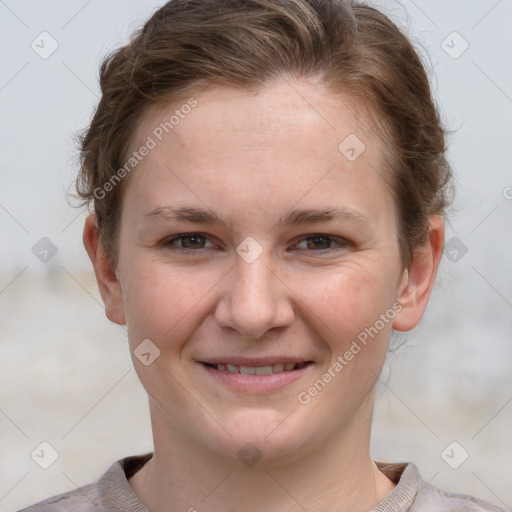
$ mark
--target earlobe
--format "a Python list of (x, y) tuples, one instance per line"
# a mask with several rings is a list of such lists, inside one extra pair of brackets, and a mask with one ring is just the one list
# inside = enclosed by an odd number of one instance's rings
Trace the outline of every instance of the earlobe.
[(393, 321), (392, 328), (398, 331), (408, 331), (414, 328), (420, 321), (424, 313), (434, 284), (437, 271), (442, 256), (444, 241), (444, 227), (442, 218), (437, 215), (429, 216), (429, 226), (425, 243), (415, 251), (411, 262), (408, 268), (404, 270), (399, 288), (397, 301), (401, 304), (402, 308)]
[(93, 265), (94, 270), (99, 290), (103, 301), (105, 305), (105, 315), (113, 322), (122, 325), (126, 324), (121, 286), (115, 271), (108, 260), (107, 255), (100, 240), (97, 225), (97, 220), (95, 214), (90, 214), (85, 221), (83, 233), (83, 240), (84, 246)]

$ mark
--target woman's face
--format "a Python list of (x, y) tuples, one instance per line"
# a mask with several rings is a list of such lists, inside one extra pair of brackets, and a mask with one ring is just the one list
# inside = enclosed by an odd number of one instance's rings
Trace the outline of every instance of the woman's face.
[(155, 437), (167, 435), (200, 449), (231, 458), (255, 451), (268, 459), (291, 460), (346, 432), (369, 428), (374, 386), (384, 361), (392, 326), (402, 314), (399, 301), (408, 277), (402, 270), (397, 233), (397, 214), (383, 165), (384, 146), (367, 122), (355, 114), (357, 107), (306, 81), (282, 81), (257, 94), (213, 86), (187, 103), (154, 107), (141, 119), (132, 149), (152, 146), (131, 174), (124, 193), (117, 272), (120, 296), (117, 306), (126, 320), (133, 363), (149, 396)]

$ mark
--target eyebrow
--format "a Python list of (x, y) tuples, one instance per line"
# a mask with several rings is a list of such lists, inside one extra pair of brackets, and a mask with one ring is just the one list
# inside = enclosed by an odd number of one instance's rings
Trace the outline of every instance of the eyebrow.
[[(284, 218), (280, 217), (276, 226), (289, 226), (305, 224), (311, 224), (335, 220), (345, 220), (356, 223), (366, 225), (371, 224), (371, 220), (360, 213), (345, 207), (332, 206), (320, 209), (295, 209), (288, 213)], [(157, 219), (169, 222), (175, 222), (182, 221), (206, 225), (219, 226), (229, 229), (228, 223), (210, 209), (206, 209), (184, 206), (179, 208), (163, 207), (158, 207), (143, 216), (143, 221), (149, 221), (153, 219)]]

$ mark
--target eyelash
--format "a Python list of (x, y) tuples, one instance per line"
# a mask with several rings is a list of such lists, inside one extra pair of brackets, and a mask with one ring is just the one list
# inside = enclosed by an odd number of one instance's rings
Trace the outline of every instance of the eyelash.
[[(334, 243), (338, 244), (339, 248), (331, 248), (320, 250), (316, 250), (312, 249), (311, 251), (315, 253), (326, 254), (343, 250), (345, 250), (352, 244), (347, 239), (321, 233), (315, 233), (313, 234), (309, 234), (301, 238), (297, 243), (299, 243), (314, 237), (327, 239)], [(185, 233), (174, 236), (165, 240), (162, 244), (165, 249), (180, 253), (196, 253), (204, 249), (212, 249), (210, 248), (191, 249), (180, 247), (174, 247), (170, 244), (173, 242), (185, 239), (189, 237), (198, 236), (205, 238), (205, 240), (210, 240), (207, 236), (201, 233), (192, 232), (190, 233)]]

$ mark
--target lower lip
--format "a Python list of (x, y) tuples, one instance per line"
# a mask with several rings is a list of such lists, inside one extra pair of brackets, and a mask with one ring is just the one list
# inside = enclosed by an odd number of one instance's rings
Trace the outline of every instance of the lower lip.
[(221, 370), (217, 370), (199, 362), (199, 366), (209, 375), (219, 382), (236, 391), (256, 394), (259, 393), (275, 391), (296, 381), (302, 377), (311, 370), (314, 364), (309, 364), (299, 369), (266, 375), (248, 375)]

